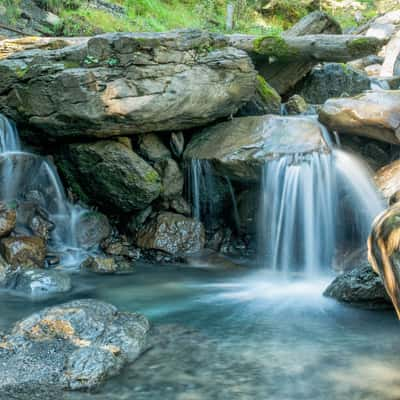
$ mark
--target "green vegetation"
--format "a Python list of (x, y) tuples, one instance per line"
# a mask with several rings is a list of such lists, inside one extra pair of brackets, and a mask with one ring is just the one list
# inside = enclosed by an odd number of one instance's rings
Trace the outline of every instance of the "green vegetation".
[[(274, 35), (288, 28), (308, 13), (321, 9), (331, 14), (341, 23), (344, 28), (353, 27), (361, 24), (378, 13), (386, 11), (392, 7), (396, 0), (241, 0), (108, 0), (110, 7), (96, 7), (93, 1), (87, 0), (32, 0), (43, 9), (57, 14), (61, 19), (59, 26), (53, 27), (51, 33), (58, 35), (72, 36), (89, 35), (112, 31), (164, 31), (182, 28), (200, 28), (215, 31), (225, 32), (226, 11), (227, 3), (234, 3), (234, 32), (251, 33), (259, 35)], [(0, 7), (6, 8), (6, 20), (14, 24), (18, 18), (21, 0), (0, 0)]]

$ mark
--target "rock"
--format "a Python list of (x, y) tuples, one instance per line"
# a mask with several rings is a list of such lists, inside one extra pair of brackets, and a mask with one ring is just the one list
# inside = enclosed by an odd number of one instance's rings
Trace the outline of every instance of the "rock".
[(139, 152), (145, 159), (149, 161), (156, 162), (167, 159), (171, 158), (171, 152), (163, 142), (160, 137), (155, 134), (144, 134), (139, 137), (138, 144)]
[(144, 349), (150, 323), (142, 315), (119, 312), (114, 306), (96, 300), (86, 299), (73, 301), (60, 305), (47, 308), (16, 323), (10, 334), (4, 337), (0, 354), (0, 362), (3, 367), (0, 372), (0, 397), (8, 393), (21, 393), (24, 389), (35, 393), (45, 388), (71, 390), (93, 389), (109, 378), (118, 374), (124, 365), (133, 362)]
[(324, 292), (324, 296), (331, 297), (341, 302), (348, 303), (352, 305), (368, 308), (390, 308), (390, 300), (386, 293), (383, 283), (379, 276), (372, 269), (368, 264), (361, 267), (356, 268), (342, 274), (335, 278), (335, 279)]
[(386, 47), (384, 60), (380, 74), (383, 77), (393, 77), (397, 71), (395, 71), (395, 66), (400, 54), (400, 32), (393, 36), (389, 42)]
[(96, 248), (101, 242), (109, 237), (111, 233), (111, 227), (109, 222), (107, 216), (99, 212), (95, 211), (85, 211), (79, 218), (76, 229), (76, 239), (79, 246), (85, 249)]
[(390, 91), (368, 92), (355, 97), (339, 99), (331, 99), (326, 102), (320, 110), (319, 115), (320, 121), (330, 129), (345, 134), (354, 134), (394, 144), (400, 144), (400, 138), (399, 128), (400, 122), (400, 91)]
[(245, 233), (255, 234), (257, 232), (258, 224), (258, 210), (261, 198), (259, 190), (253, 187), (252, 189), (242, 191), (237, 198), (237, 208), (239, 219), (239, 226), (240, 232)]
[(37, 131), (36, 139), (54, 140), (81, 137), (108, 138), (112, 136), (130, 136), (140, 133), (180, 130), (200, 126), (233, 114), (252, 97), (255, 90), (256, 72), (250, 59), (245, 52), (228, 46), (221, 36), (197, 30), (187, 30), (162, 33), (112, 33), (93, 37), (79, 45), (44, 52), (39, 50), (11, 55), (6, 60), (0, 61), (0, 111), (19, 123), (28, 124)]
[(189, 203), (182, 197), (181, 197), (176, 198), (171, 200), (169, 205), (171, 210), (179, 214), (181, 214), (185, 216), (190, 216), (191, 214), (191, 207)]
[(45, 242), (41, 237), (35, 236), (24, 236), (22, 237), (10, 237), (1, 239), (0, 244), (0, 251), (6, 262), (15, 267), (20, 266), (26, 268), (43, 268), (46, 255), (46, 246)]
[(302, 83), (299, 93), (308, 103), (321, 104), (333, 97), (341, 97), (344, 93), (348, 96), (358, 95), (366, 90), (370, 89), (370, 80), (368, 76), (360, 71), (353, 68), (345, 64), (335, 63), (328, 63), (319, 67), (315, 67)]
[(400, 319), (400, 265), (399, 261), (400, 237), (400, 203), (397, 202), (392, 206), (376, 217), (373, 223), (371, 233), (368, 239), (368, 259), (374, 270), (381, 278), (384, 284), (386, 291), (392, 302)]
[(25, 269), (21, 269), (16, 273), (12, 284), (8, 284), (7, 288), (20, 292), (33, 298), (41, 298), (50, 296), (56, 294), (68, 292), (72, 288), (71, 279), (69, 275), (60, 271), (53, 270)]
[(357, 69), (362, 70), (370, 65), (377, 64), (382, 64), (384, 61), (384, 57), (379, 56), (375, 55), (371, 55), (360, 59), (349, 62), (347, 65), (351, 67)]
[(121, 258), (122, 257), (126, 258), (132, 261), (137, 261), (140, 257), (140, 250), (135, 247), (129, 242), (128, 242), (124, 236), (119, 237), (113, 237), (103, 241), (101, 247), (106, 254), (112, 256)]
[(395, 26), (392, 24), (388, 24), (376, 23), (376, 22), (372, 24), (368, 30), (367, 29), (366, 36), (373, 37), (375, 37), (381, 39), (389, 40), (391, 37), (395, 32)]
[(294, 115), (306, 113), (308, 110), (308, 105), (304, 98), (299, 95), (296, 94), (289, 98), (289, 99), (285, 105), (285, 109), (288, 115)]
[(146, 249), (159, 250), (173, 255), (182, 254), (182, 255), (194, 253), (201, 250), (204, 246), (205, 240), (205, 234), (203, 225), (199, 222), (181, 215), (168, 212), (160, 212), (137, 232), (136, 244), (140, 247)]
[(82, 268), (94, 273), (101, 274), (112, 274), (132, 271), (133, 265), (127, 261), (122, 259), (117, 261), (115, 257), (90, 256), (82, 263), (81, 268)]
[(185, 138), (182, 132), (181, 131), (179, 132), (175, 132), (171, 133), (170, 142), (170, 146), (172, 151), (175, 156), (175, 157), (180, 158), (182, 155), (184, 150), (185, 144)]
[(132, 234), (135, 234), (138, 228), (139, 228), (144, 224), (148, 217), (152, 214), (153, 210), (152, 206), (150, 204), (150, 206), (140, 211), (134, 215), (130, 217), (130, 218), (126, 226), (127, 230)]
[(13, 208), (8, 207), (5, 203), (0, 203), (0, 237), (4, 237), (8, 235), (12, 232), (16, 225), (16, 210)]
[(50, 234), (50, 233), (55, 227), (54, 223), (45, 218), (41, 215), (34, 215), (30, 221), (28, 226), (34, 234), (34, 235), (38, 236), (42, 238), (47, 242), (49, 240)]
[(322, 127), (315, 120), (305, 117), (284, 117), (267, 115), (262, 116), (237, 118), (205, 129), (194, 136), (187, 146), (183, 157), (188, 160), (211, 160), (217, 172), (233, 179), (250, 180), (258, 180), (260, 173), (260, 168), (267, 160), (275, 157), (280, 154), (306, 153), (316, 151), (329, 151), (323, 137)]
[(382, 193), (385, 198), (389, 199), (397, 193), (400, 189), (400, 160), (397, 160), (385, 166), (378, 170), (374, 178), (377, 186)]
[(160, 176), (162, 181), (162, 190), (161, 194), (162, 198), (167, 199), (179, 198), (182, 194), (184, 182), (184, 178), (183, 174), (178, 165), (173, 159), (170, 158), (157, 162), (154, 167)]
[(129, 212), (147, 207), (153, 201), (159, 196), (161, 189), (161, 182), (158, 173), (140, 157), (128, 148), (115, 141), (100, 141), (92, 143), (73, 144), (68, 146), (68, 162), (71, 169), (82, 190), (89, 196), (92, 202), (105, 209), (115, 212)]
[(378, 64), (373, 64), (368, 66), (364, 68), (364, 70), (369, 77), (379, 77), (381, 74), (382, 69), (382, 65)]
[(270, 114), (280, 114), (281, 110), (281, 97), (275, 89), (266, 82), (264, 78), (258, 74), (257, 79), (256, 92), (252, 99), (245, 105), (238, 112), (237, 116), (252, 116)]

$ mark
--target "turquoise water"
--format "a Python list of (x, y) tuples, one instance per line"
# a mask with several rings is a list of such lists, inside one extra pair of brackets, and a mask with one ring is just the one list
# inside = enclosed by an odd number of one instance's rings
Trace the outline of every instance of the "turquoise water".
[(400, 337), (399, 333), (400, 325), (392, 311), (367, 311), (342, 305), (321, 295), (331, 278), (309, 281), (296, 277), (284, 281), (275, 276), (261, 272), (235, 271), (218, 271), (190, 268), (141, 266), (132, 275), (116, 276), (74, 275), (74, 292), (69, 297), (40, 303), (33, 303), (5, 292), (0, 293), (2, 312), (0, 316), (0, 330), (6, 330), (17, 320), (45, 306), (74, 298), (93, 297), (107, 301), (126, 311), (140, 311), (150, 319), (154, 327), (147, 352), (118, 378), (111, 380), (96, 393), (70, 393), (64, 398), (74, 400), (168, 399), (187, 400), (230, 399), (265, 399), (390, 400), (400, 399)]

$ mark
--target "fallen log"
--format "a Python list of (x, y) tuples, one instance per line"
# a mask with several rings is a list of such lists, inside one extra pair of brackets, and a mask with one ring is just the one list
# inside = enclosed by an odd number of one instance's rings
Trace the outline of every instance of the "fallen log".
[(320, 62), (318, 61), (337, 62), (345, 62), (364, 57), (371, 54), (375, 54), (384, 45), (386, 41), (375, 37), (371, 37), (351, 35), (331, 35), (319, 34), (294, 37), (289, 37), (274, 35), (270, 35), (259, 37), (251, 35), (228, 35), (228, 43), (232, 46), (246, 51), (258, 60), (262, 59), (276, 61), (276, 60), (289, 62), (298, 60)]
[[(263, 77), (281, 94), (288, 92), (291, 88), (309, 72), (316, 63), (313, 61), (298, 60), (294, 62), (285, 62), (279, 61), (271, 64), (264, 59), (262, 60), (254, 60), (256, 68)], [(285, 37), (292, 37), (319, 34), (342, 34), (341, 25), (333, 18), (324, 12), (316, 11), (304, 17), (290, 29), (281, 34)]]

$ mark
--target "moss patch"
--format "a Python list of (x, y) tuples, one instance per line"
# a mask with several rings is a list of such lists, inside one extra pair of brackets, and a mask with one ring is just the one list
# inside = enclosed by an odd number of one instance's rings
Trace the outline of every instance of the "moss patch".
[(350, 40), (347, 44), (347, 46), (351, 54), (359, 54), (360, 52), (365, 53), (372, 54), (379, 50), (380, 45), (379, 44), (377, 40), (375, 42), (373, 39), (369, 38), (355, 38), (357, 39)]
[(275, 57), (281, 60), (289, 59), (298, 54), (297, 49), (291, 48), (287, 43), (280, 35), (267, 35), (261, 37), (254, 40), (253, 45), (254, 51), (258, 54), (267, 55), (265, 56)]
[(277, 91), (271, 86), (267, 83), (265, 79), (260, 75), (257, 75), (257, 91), (263, 99), (264, 101), (269, 102), (281, 102), (281, 98)]

